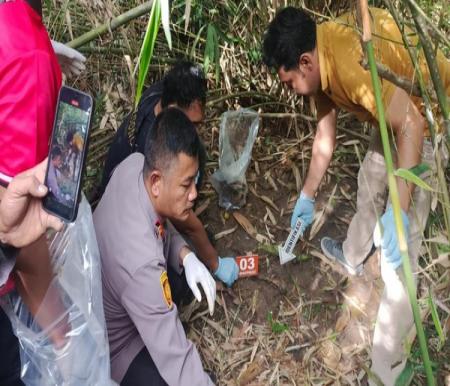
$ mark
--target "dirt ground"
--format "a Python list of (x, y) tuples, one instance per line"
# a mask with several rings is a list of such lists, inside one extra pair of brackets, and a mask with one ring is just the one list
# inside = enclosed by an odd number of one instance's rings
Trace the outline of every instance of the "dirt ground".
[[(299, 241), (295, 251), (297, 259), (281, 266), (276, 247), (288, 237), (291, 213), (306, 174), (312, 139), (307, 130), (288, 133), (278, 132), (263, 121), (247, 174), (249, 190), (246, 205), (235, 214), (229, 213), (218, 207), (218, 197), (211, 185), (206, 181), (199, 195), (197, 210), (221, 257), (257, 253), (260, 260), (258, 277), (240, 278), (230, 290), (219, 284), (215, 312), (212, 318), (208, 315), (205, 302), (200, 305), (195, 301), (181, 310), (182, 321), (188, 322), (188, 335), (199, 348), (206, 367), (216, 376), (218, 385), (332, 385), (366, 385), (371, 331), (376, 315), (382, 284), (379, 278), (377, 252), (368, 260), (363, 278), (351, 280), (321, 254), (320, 239), (326, 235), (343, 240), (356, 205), (356, 178), (359, 165), (355, 147), (363, 154), (368, 143), (365, 136), (355, 138), (347, 133), (339, 132), (341, 145), (316, 199), (316, 222), (304, 239)], [(217, 159), (217, 132), (213, 131), (202, 135), (213, 159)], [(206, 170), (210, 175), (217, 167), (217, 162), (209, 162)], [(422, 384), (423, 378), (416, 376), (414, 384)], [(441, 373), (441, 379), (448, 373), (448, 368)]]
[[(352, 176), (338, 176), (336, 171), (329, 174), (317, 200), (316, 211), (322, 219), (312, 238), (299, 241), (295, 251), (297, 259), (281, 267), (276, 247), (288, 237), (291, 213), (307, 169), (306, 153), (311, 145), (311, 136), (289, 139), (275, 135), (263, 126), (253, 152), (253, 159), (247, 172), (248, 192), (246, 205), (238, 211), (241, 224), (236, 220), (235, 215), (218, 207), (218, 197), (210, 184), (206, 183), (199, 196), (197, 209), (221, 256), (234, 256), (257, 253), (260, 260), (258, 277), (240, 279), (230, 290), (219, 285), (218, 299), (214, 316), (210, 318), (203, 304), (194, 312), (184, 310), (183, 318), (190, 321), (189, 336), (198, 344), (208, 368), (217, 376), (219, 385), (246, 384), (262, 385), (271, 384), (358, 384), (365, 374), (358, 374), (360, 366), (351, 361), (353, 352), (344, 353), (338, 342), (338, 334), (335, 327), (342, 310), (343, 292), (348, 283), (347, 278), (334, 271), (320, 256), (320, 238), (326, 234), (343, 240), (347, 225), (351, 218), (355, 199), (355, 170), (347, 170)], [(212, 162), (208, 166), (209, 175), (216, 168), (217, 164)], [(358, 354), (366, 348), (358, 344)], [(328, 201), (334, 189), (334, 199)], [(366, 356), (358, 355), (358, 362)], [(214, 152), (214, 144), (208, 144)], [(349, 199), (344, 198), (341, 189)]]

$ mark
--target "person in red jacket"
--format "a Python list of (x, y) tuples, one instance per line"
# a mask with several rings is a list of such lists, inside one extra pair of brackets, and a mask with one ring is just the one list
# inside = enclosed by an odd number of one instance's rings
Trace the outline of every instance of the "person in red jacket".
[[(76, 72), (73, 68), (74, 59), (83, 61), (82, 56), (77, 56), (74, 51), (59, 43), (51, 42), (42, 20), (42, 9), (40, 0), (0, 0), (0, 201), (6, 187), (15, 176), (43, 161), (47, 156), (58, 94), (62, 81), (60, 61), (67, 73)], [(15, 262), (9, 266), (14, 272), (14, 282), (9, 278), (9, 283), (15, 283), (17, 289), (32, 313), (36, 313), (45, 294), (53, 275), (45, 236), (18, 251)], [(17, 341), (13, 334), (8, 319), (0, 310), (0, 347), (8, 347), (2, 353), (2, 360), (0, 366), (0, 385), (20, 385), (20, 364)]]

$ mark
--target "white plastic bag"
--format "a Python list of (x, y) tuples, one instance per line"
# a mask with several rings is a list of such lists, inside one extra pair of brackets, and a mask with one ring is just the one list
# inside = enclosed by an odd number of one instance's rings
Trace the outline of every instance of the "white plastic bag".
[(251, 158), (252, 148), (258, 132), (259, 124), (259, 117), (258, 113), (250, 109), (240, 109), (236, 111), (229, 111), (222, 114), (220, 126), (219, 143), (219, 169), (212, 175), (211, 180), (213, 186), (219, 194), (219, 206), (229, 210), (238, 209), (245, 205), (247, 192), (248, 191), (245, 174)]
[[(2, 299), (2, 305), (11, 320), (15, 334), (19, 337), (22, 369), (21, 376), (25, 384), (33, 386), (77, 385), (111, 385), (110, 375), (109, 352), (102, 301), (100, 258), (92, 220), (91, 209), (84, 196), (79, 207), (77, 220), (62, 231), (50, 237), (49, 246), (55, 276), (34, 319), (18, 294), (13, 292), (7, 299)], [(52, 314), (51, 321), (43, 331), (36, 321)], [(63, 340), (57, 348), (51, 338), (58, 331)]]

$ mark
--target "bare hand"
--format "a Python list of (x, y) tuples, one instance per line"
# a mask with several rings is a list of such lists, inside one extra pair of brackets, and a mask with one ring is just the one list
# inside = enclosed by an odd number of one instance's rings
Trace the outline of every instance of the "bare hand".
[(45, 171), (47, 163), (47, 159), (38, 165), (16, 176), (11, 182), (5, 192), (0, 205), (0, 241), (18, 248), (26, 246), (35, 241), (44, 234), (48, 228), (52, 228), (58, 231), (62, 229), (63, 225), (62, 221), (46, 212), (42, 206), (42, 199), (47, 193), (48, 189), (43, 183), (45, 175)]

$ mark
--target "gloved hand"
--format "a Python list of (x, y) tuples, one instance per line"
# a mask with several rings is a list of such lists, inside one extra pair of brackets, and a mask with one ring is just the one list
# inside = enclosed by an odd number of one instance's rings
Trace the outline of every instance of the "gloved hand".
[(239, 273), (239, 268), (234, 258), (230, 257), (223, 258), (219, 257), (219, 264), (217, 269), (214, 273), (215, 276), (229, 287), (231, 287), (238, 277)]
[(294, 228), (297, 220), (299, 217), (303, 223), (301, 229), (301, 234), (303, 234), (306, 229), (312, 222), (314, 218), (314, 210), (315, 200), (305, 195), (302, 191), (296, 203), (291, 219), (291, 228)]
[(79, 74), (86, 69), (85, 64), (86, 58), (80, 53), (76, 50), (69, 47), (61, 43), (52, 40), (51, 42), (55, 53), (56, 54), (62, 71), (67, 77), (76, 76), (81, 75)]
[[(395, 224), (393, 208), (390, 205), (381, 218), (381, 224), (383, 228), (383, 235), (381, 236), (380, 227), (378, 223), (374, 232), (374, 243), (376, 247), (381, 247), (381, 258), (385, 260), (395, 271), (402, 263), (402, 259), (398, 244), (397, 232)], [(408, 217), (405, 212), (401, 209), (401, 215), (406, 235), (406, 239), (408, 239), (409, 233), (409, 222)]]
[(206, 295), (210, 314), (211, 316), (214, 311), (215, 300), (216, 296), (216, 284), (208, 269), (201, 263), (193, 252), (189, 252), (183, 259), (183, 265), (185, 269), (186, 280), (196, 299), (200, 302), (202, 298), (200, 291), (196, 283), (200, 283)]

